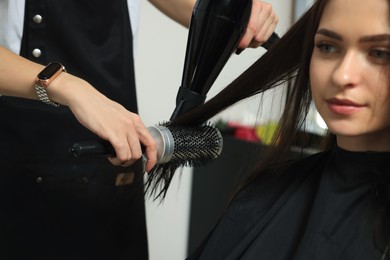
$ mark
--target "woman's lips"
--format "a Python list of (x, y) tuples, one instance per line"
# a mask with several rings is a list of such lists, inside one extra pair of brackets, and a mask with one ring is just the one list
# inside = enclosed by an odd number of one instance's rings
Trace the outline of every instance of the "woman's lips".
[(326, 100), (327, 103), (329, 108), (333, 113), (341, 115), (350, 115), (360, 111), (364, 106), (365, 105), (358, 104), (352, 101), (345, 99), (341, 99), (334, 98)]

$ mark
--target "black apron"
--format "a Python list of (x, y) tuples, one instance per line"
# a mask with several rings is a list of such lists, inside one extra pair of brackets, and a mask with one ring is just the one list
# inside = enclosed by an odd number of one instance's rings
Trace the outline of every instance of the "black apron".
[[(129, 173), (122, 167), (113, 167), (106, 158), (81, 159), (70, 156), (68, 151), (72, 144), (79, 141), (97, 139), (98, 137), (79, 124), (69, 109), (65, 106), (53, 107), (37, 101), (3, 96), (0, 101), (0, 201), (2, 208), (0, 215), (0, 259), (147, 259), (147, 244), (142, 174)], [(133, 59), (132, 34), (126, 0), (105, 1), (101, 0), (27, 0), (21, 55), (31, 60), (45, 65), (53, 61), (62, 62), (69, 73), (83, 78), (108, 97), (120, 103), (132, 112), (137, 112)], [(40, 56), (32, 54), (37, 49), (41, 52)], [(43, 18), (37, 20), (37, 13)]]

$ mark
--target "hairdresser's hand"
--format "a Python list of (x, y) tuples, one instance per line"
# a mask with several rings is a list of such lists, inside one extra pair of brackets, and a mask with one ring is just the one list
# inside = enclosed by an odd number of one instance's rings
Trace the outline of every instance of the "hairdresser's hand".
[(242, 50), (249, 47), (252, 48), (256, 48), (265, 43), (275, 30), (277, 24), (279, 19), (272, 8), (272, 5), (258, 0), (253, 0), (252, 10), (249, 22), (246, 30), (241, 40), (238, 45), (238, 49)]
[(109, 99), (98, 91), (85, 81), (66, 73), (61, 73), (52, 83), (47, 89), (50, 97), (54, 100), (69, 107), (79, 122), (97, 135), (111, 143), (116, 153), (116, 157), (109, 159), (112, 164), (127, 167), (132, 164), (142, 156), (141, 142), (145, 148), (145, 153), (147, 158), (146, 167), (146, 171), (150, 171), (155, 164), (157, 159), (157, 144), (147, 129), (138, 115), (130, 112), (116, 102)]

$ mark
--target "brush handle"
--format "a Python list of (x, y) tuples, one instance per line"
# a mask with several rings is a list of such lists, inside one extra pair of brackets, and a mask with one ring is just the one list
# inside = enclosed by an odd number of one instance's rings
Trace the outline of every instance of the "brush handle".
[[(116, 154), (114, 149), (108, 141), (101, 139), (98, 140), (88, 141), (79, 142), (74, 144), (70, 149), (70, 153), (75, 157), (114, 157)], [(171, 131), (167, 128), (163, 126), (151, 126), (147, 128), (157, 144), (157, 163), (163, 163), (168, 162), (171, 158), (174, 151), (174, 140)], [(143, 154), (144, 152), (144, 148), (141, 144)]]
[[(147, 128), (157, 144), (157, 164), (171, 163), (177, 165), (191, 165), (195, 166), (202, 165), (207, 162), (215, 159), (221, 154), (223, 143), (221, 132), (216, 128), (208, 125), (193, 127), (169, 126), (151, 126)], [(70, 153), (75, 157), (111, 157), (115, 156), (115, 152), (111, 144), (107, 141), (101, 139), (99, 140), (88, 141), (75, 143), (70, 149)]]
[(108, 141), (100, 139), (100, 140), (87, 141), (75, 143), (70, 149), (69, 152), (75, 157), (114, 157), (116, 153), (115, 152), (114, 148), (112, 146)]

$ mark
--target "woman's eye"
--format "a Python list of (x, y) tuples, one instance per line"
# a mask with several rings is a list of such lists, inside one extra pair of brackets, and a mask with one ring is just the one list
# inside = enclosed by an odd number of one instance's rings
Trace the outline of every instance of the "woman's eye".
[(338, 49), (334, 46), (330, 44), (321, 42), (321, 43), (316, 44), (316, 48), (318, 48), (320, 52), (324, 54), (328, 54), (335, 53), (337, 50)]
[(370, 51), (369, 55), (375, 59), (380, 61), (383, 62), (389, 62), (390, 60), (390, 50), (386, 49), (374, 49)]

